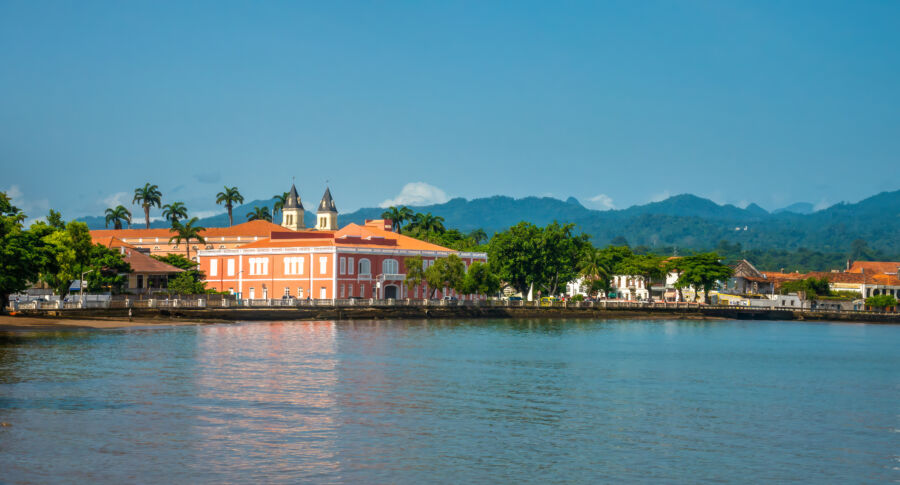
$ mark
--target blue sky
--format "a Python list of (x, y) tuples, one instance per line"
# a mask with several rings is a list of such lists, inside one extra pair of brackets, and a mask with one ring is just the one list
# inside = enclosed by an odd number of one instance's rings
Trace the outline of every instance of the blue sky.
[(740, 205), (755, 201), (770, 210), (801, 200), (823, 206), (900, 188), (900, 2), (627, 1), (623, 2), (55, 2), (0, 0), (0, 190), (9, 190), (33, 216), (52, 206), (68, 217), (96, 214), (115, 202), (130, 202), (133, 189), (147, 181), (159, 184), (167, 203), (178, 199), (199, 215), (218, 210), (213, 198), (223, 185), (237, 185), (248, 199), (265, 198), (288, 189), (293, 175), (306, 205), (318, 200), (328, 179), (340, 211), (378, 204), (494, 195), (576, 197), (590, 207), (623, 207), (686, 192)]

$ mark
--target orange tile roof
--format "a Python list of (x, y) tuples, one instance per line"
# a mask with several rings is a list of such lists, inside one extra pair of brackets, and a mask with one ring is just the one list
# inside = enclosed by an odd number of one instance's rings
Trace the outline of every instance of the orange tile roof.
[(350, 224), (337, 231), (300, 231), (293, 235), (282, 230), (272, 232), (269, 238), (253, 242), (240, 246), (240, 248), (269, 248), (292, 247), (318, 247), (327, 246), (368, 248), (379, 247), (390, 249), (450, 252), (454, 250), (382, 229), (354, 224)]
[(453, 252), (454, 250), (397, 233), (369, 226), (362, 226), (355, 224), (349, 224), (335, 233), (335, 240), (338, 246), (361, 247), (371, 247), (373, 243), (365, 243), (341, 242), (342, 236), (345, 240), (352, 240), (352, 236), (357, 236), (361, 239), (371, 241), (381, 237), (385, 240), (396, 241), (390, 244), (398, 249), (411, 250)]
[[(291, 231), (281, 226), (264, 220), (255, 220), (224, 228), (214, 227), (206, 228), (202, 233), (203, 238), (210, 237), (268, 237), (274, 231)], [(150, 229), (91, 230), (92, 238), (114, 237), (120, 239), (126, 238), (130, 239), (141, 238), (163, 238), (167, 240), (175, 233), (169, 228), (154, 228)]]
[(847, 272), (854, 273), (862, 273), (864, 269), (866, 274), (872, 274), (879, 273), (884, 274), (897, 274), (900, 267), (900, 262), (888, 262), (866, 261), (854, 261)]
[(106, 237), (92, 237), (92, 243), (101, 245), (108, 248), (119, 248), (123, 247), (128, 248), (136, 248), (133, 245), (126, 243), (121, 240), (117, 238), (112, 236)]
[(123, 259), (130, 264), (133, 273), (152, 274), (164, 274), (179, 273), (185, 271), (181, 269), (168, 264), (151, 257), (135, 249), (124, 248)]

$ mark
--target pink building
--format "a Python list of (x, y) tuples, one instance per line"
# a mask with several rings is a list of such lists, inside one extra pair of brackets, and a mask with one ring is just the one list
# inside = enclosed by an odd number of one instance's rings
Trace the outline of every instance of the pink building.
[[(273, 299), (287, 297), (306, 299), (374, 298), (378, 299), (427, 298), (431, 291), (424, 283), (410, 290), (405, 286), (406, 258), (421, 256), (426, 268), (438, 258), (457, 254), (468, 267), (474, 261), (487, 262), (486, 253), (459, 252), (393, 232), (390, 221), (381, 220), (367, 221), (365, 225), (350, 224), (338, 230), (329, 229), (337, 226), (337, 212), (328, 191), (319, 206), (317, 229), (272, 231), (268, 237), (235, 248), (203, 250), (198, 252), (199, 269), (205, 273), (207, 288), (236, 293), (245, 299)], [(285, 207), (283, 225), (303, 228), (302, 209), (296, 191), (292, 186), (291, 199)], [(456, 295), (452, 289), (438, 288), (435, 297), (456, 296), (471, 300), (471, 296)]]

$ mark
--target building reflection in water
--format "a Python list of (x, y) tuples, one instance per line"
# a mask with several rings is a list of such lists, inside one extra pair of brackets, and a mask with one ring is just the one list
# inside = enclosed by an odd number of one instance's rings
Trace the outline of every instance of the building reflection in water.
[[(200, 389), (197, 432), (202, 439), (197, 442), (201, 456), (208, 450), (205, 466), (225, 472), (247, 472), (255, 469), (277, 474), (290, 472), (292, 477), (333, 475), (338, 465), (334, 446), (337, 429), (334, 391), (337, 381), (336, 328), (333, 321), (300, 322), (204, 327), (198, 346), (196, 388)], [(241, 450), (235, 454), (222, 454), (221, 450)]]

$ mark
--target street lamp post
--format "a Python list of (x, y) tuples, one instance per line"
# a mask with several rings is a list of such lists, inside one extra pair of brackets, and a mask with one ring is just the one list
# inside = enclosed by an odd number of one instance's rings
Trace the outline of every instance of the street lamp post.
[(81, 308), (85, 308), (84, 299), (84, 279), (85, 275), (89, 273), (95, 271), (93, 270), (89, 270), (87, 271), (83, 271), (81, 274), (81, 278), (79, 284), (80, 294), (79, 303)]

